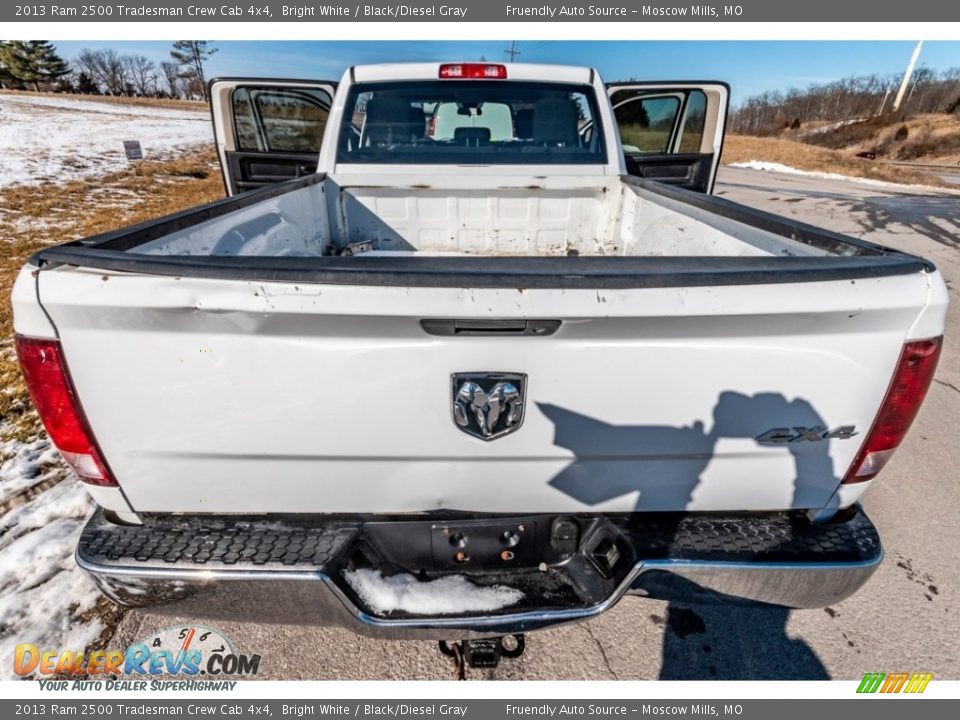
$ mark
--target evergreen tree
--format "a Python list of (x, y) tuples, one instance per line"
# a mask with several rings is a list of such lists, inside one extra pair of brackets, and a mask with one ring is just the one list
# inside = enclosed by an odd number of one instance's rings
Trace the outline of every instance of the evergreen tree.
[(78, 93), (85, 94), (99, 94), (99, 89), (95, 82), (92, 79), (90, 75), (85, 72), (80, 72), (76, 78), (76, 89)]
[(189, 87), (191, 79), (199, 85), (200, 93), (204, 100), (208, 99), (204, 71), (204, 63), (208, 57), (218, 50), (209, 46), (209, 41), (201, 40), (180, 40), (174, 42), (171, 56), (183, 68), (179, 77), (186, 79)]
[(53, 44), (48, 41), (32, 41), (37, 53), (38, 63), (42, 80), (49, 82), (56, 80), (70, 73), (70, 68), (68, 64), (57, 52)]
[(8, 73), (16, 80), (32, 85), (35, 91), (39, 91), (41, 82), (51, 82), (67, 74), (70, 70), (67, 64), (58, 54), (50, 41), (14, 41), (6, 42), (0, 50), (0, 63), (4, 68), (4, 74)]
[(0, 41), (0, 88), (11, 87), (17, 83), (17, 80), (11, 71), (8, 57), (12, 49), (9, 42), (5, 41)]

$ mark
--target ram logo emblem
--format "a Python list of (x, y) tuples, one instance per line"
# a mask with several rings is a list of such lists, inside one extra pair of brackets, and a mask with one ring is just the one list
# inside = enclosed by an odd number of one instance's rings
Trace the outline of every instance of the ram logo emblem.
[(485, 372), (473, 372), (452, 374), (452, 415), (455, 425), (464, 432), (486, 441), (497, 439), (517, 430), (523, 422), (526, 384), (526, 375), (517, 373)]

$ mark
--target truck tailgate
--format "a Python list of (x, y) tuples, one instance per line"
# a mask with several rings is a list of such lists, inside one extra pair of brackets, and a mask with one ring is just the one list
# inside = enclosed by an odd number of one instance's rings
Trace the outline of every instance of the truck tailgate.
[[(135, 511), (368, 513), (419, 512), (441, 509), (509, 513), (660, 510), (760, 510), (822, 507), (827, 503), (858, 450), (884, 396), (905, 338), (927, 301), (927, 274), (816, 282), (602, 290), (390, 287), (245, 281), (136, 274), (61, 266), (37, 273), (40, 302), (58, 332), (80, 401), (109, 464)], [(525, 373), (523, 423), (513, 432), (489, 441), (464, 433), (453, 418), (453, 373)], [(421, 319), (556, 319), (562, 323), (553, 335), (429, 335)], [(777, 427), (798, 433), (798, 441), (766, 446), (756, 438)], [(818, 439), (794, 429), (851, 427), (858, 435)]]

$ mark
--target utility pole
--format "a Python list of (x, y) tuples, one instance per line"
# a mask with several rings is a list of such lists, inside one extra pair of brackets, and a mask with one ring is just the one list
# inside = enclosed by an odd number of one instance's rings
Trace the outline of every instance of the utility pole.
[(908, 86), (922, 47), (923, 42), (922, 40), (917, 43), (906, 70), (898, 92), (894, 101), (892, 110), (895, 114), (899, 109)]
[(511, 43), (509, 49), (504, 51), (508, 58), (511, 63), (516, 62), (516, 57), (521, 54), (518, 48), (518, 42), (514, 40)]
[(891, 88), (889, 86), (885, 92), (884, 96), (877, 113), (878, 117), (882, 115), (887, 101), (891, 92)]

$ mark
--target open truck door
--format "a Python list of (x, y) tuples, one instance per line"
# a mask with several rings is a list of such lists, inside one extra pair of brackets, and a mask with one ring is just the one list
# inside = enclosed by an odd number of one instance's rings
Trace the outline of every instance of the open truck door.
[(627, 172), (632, 175), (704, 193), (712, 192), (721, 154), (729, 100), (729, 86), (721, 82), (654, 82), (649, 83), (623, 82), (607, 84), (625, 156)]
[(216, 145), (228, 195), (232, 195), (316, 172), (323, 135), (336, 86), (336, 82), (233, 78), (213, 79), (208, 86)]

